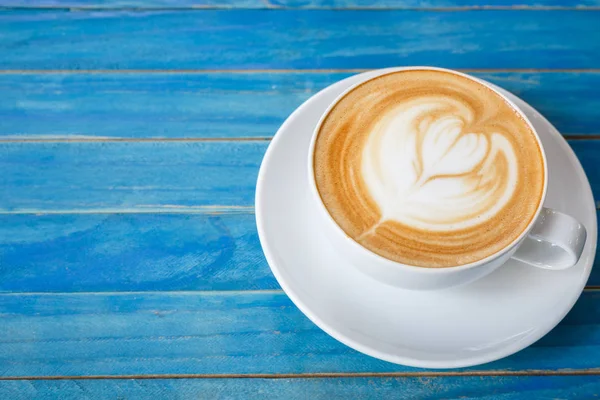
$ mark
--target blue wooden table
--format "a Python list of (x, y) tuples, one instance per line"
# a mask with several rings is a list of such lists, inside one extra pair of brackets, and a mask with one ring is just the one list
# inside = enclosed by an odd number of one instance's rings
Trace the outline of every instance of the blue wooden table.
[(518, 0), (38, 0), (0, 0), (0, 380), (0, 399), (46, 399), (279, 398), (283, 399), (434, 398), (592, 398), (600, 393), (600, 268), (595, 268), (580, 300), (564, 321), (541, 341), (514, 356), (486, 365), (454, 371), (421, 370), (387, 363), (359, 354), (326, 335), (303, 316), (280, 289), (262, 255), (254, 223), (254, 188), (259, 164), (273, 134), (288, 114), (315, 92), (336, 81), (365, 69), (406, 65), (434, 65), (467, 71), (512, 91), (542, 112), (565, 136), (585, 167), (597, 200), (600, 196), (600, 0), (537, 0), (531, 7)]

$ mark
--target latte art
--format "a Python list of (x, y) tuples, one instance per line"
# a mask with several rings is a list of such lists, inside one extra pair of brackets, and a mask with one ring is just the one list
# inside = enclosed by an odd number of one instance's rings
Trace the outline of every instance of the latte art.
[[(379, 208), (382, 218), (372, 229), (387, 220), (393, 220), (418, 229), (438, 231), (448, 231), (464, 229), (482, 223), (497, 214), (512, 197), (518, 178), (517, 163), (515, 153), (510, 142), (499, 132), (489, 134), (464, 131), (473, 122), (473, 114), (469, 107), (451, 98), (440, 96), (431, 96), (408, 102), (398, 106), (382, 117), (369, 133), (363, 151), (361, 173), (369, 193)], [(500, 162), (499, 158), (504, 158), (506, 162)]]
[(542, 153), (534, 133), (516, 110), (494, 91), (469, 78), (447, 72), (430, 70), (411, 70), (388, 74), (363, 83), (348, 93), (332, 108), (322, 124), (315, 143), (314, 156), (315, 181), (322, 200), (330, 214), (347, 235), (368, 249), (389, 259), (411, 265), (427, 267), (445, 267), (462, 265), (482, 259), (507, 246), (522, 233), (536, 213), (543, 194), (545, 168)]

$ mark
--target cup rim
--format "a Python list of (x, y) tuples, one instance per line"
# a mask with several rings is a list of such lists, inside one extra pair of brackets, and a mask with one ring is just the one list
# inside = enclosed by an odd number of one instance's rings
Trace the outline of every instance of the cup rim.
[[(345, 238), (344, 242), (375, 262), (394, 268), (405, 269), (415, 272), (430, 274), (436, 274), (451, 273), (455, 271), (471, 269), (488, 263), (500, 257), (515, 248), (530, 232), (537, 220), (545, 202), (548, 184), (548, 170), (547, 159), (541, 139), (536, 129), (526, 115), (515, 103), (489, 83), (477, 78), (461, 72), (444, 68), (428, 66), (410, 66), (406, 67), (393, 67), (368, 71), (378, 73), (363, 79), (347, 88), (332, 101), (321, 116), (313, 131), (310, 143), (308, 158), (308, 169), (309, 183), (311, 195), (317, 199), (318, 206), (322, 214), (334, 228), (335, 232)], [(317, 188), (314, 171), (314, 153), (316, 141), (323, 123), (334, 107), (347, 95), (359, 86), (379, 77), (390, 74), (414, 70), (437, 71), (453, 74), (466, 78), (479, 84), (483, 85), (498, 95), (516, 111), (533, 133), (541, 152), (543, 162), (544, 178), (542, 193), (537, 208), (528, 225), (510, 244), (480, 260), (465, 264), (454, 265), (447, 267), (424, 267), (406, 264), (391, 260), (368, 249), (349, 237), (333, 218), (325, 205)]]

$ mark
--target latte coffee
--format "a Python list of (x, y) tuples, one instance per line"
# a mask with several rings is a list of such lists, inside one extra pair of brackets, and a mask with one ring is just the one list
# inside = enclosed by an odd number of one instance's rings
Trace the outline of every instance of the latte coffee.
[(523, 117), (501, 96), (483, 84), (464, 76), (439, 70), (416, 69), (388, 73), (360, 84), (341, 98), (324, 118), (315, 139), (313, 161), (315, 183), (322, 201), (330, 215), (346, 234), (365, 248), (388, 259), (409, 265), (434, 268), (458, 266), (481, 260), (507, 247), (526, 230), (535, 216), (544, 195), (545, 162), (537, 137)]

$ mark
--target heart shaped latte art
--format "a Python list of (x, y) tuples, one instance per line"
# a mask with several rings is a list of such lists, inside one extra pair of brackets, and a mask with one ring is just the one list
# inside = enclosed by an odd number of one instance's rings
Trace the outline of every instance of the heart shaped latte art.
[(518, 180), (517, 158), (511, 144), (502, 132), (483, 132), (471, 131), (473, 113), (468, 106), (455, 99), (441, 96), (425, 97), (403, 103), (389, 110), (374, 124), (363, 149), (361, 169), (363, 180), (372, 198), (379, 207), (381, 218), (378, 224), (364, 234), (371, 232), (381, 223), (392, 220), (417, 229), (435, 231), (451, 231), (464, 229), (486, 222), (495, 216), (512, 199)]

